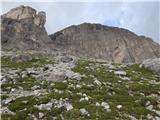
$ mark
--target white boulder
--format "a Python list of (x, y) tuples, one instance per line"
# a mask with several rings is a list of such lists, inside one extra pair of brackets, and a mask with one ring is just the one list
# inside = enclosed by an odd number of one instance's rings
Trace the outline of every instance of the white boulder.
[(140, 66), (141, 68), (142, 66), (160, 75), (160, 58), (156, 58), (154, 59), (150, 59), (144, 60)]

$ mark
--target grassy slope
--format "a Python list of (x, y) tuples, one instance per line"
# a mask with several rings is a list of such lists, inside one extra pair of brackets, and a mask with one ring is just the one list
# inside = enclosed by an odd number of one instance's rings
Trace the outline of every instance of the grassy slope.
[[(104, 63), (95, 62), (91, 61), (85, 61), (81, 60), (83, 61), (79, 61), (73, 71), (80, 73), (87, 77), (83, 77), (81, 81), (67, 80), (63, 82), (53, 82), (55, 83), (45, 81), (43, 83), (37, 80), (33, 77), (28, 77), (22, 78), (19, 74), (19, 78), (15, 78), (17, 82), (16, 83), (4, 84), (2, 86), (2, 91), (6, 91), (10, 92), (11, 88), (18, 88), (19, 85), (25, 90), (30, 90), (34, 85), (38, 85), (42, 88), (47, 90), (49, 92), (45, 95), (42, 95), (37, 97), (33, 96), (24, 97), (20, 97), (8, 104), (8, 108), (12, 111), (16, 113), (15, 115), (6, 114), (2, 114), (2, 119), (7, 120), (11, 117), (11, 120), (21, 120), (23, 119), (28, 120), (32, 119), (28, 114), (34, 114), (37, 118), (39, 112), (43, 112), (44, 114), (43, 120), (44, 119), (50, 120), (53, 117), (57, 117), (57, 120), (61, 119), (60, 114), (62, 114), (65, 120), (95, 120), (120, 119), (124, 120), (130, 118), (125, 114), (131, 115), (139, 119), (146, 119), (148, 113), (154, 116), (159, 116), (153, 112), (146, 109), (145, 105), (147, 101), (150, 101), (154, 108), (158, 110), (157, 105), (158, 98), (149, 96), (149, 95), (154, 94), (159, 96), (160, 86), (159, 84), (150, 84), (149, 81), (154, 80), (158, 82), (160, 81), (160, 76), (155, 75), (150, 71), (144, 68), (139, 68), (138, 65), (125, 66), (117, 65), (113, 65), (117, 68), (114, 69), (126, 71), (127, 75), (125, 76), (131, 79), (129, 80), (123, 80), (116, 75), (112, 72), (108, 71), (111, 69), (103, 65)], [(45, 59), (35, 59), (31, 61), (22, 63), (18, 63), (11, 61), (7, 56), (1, 59), (2, 64), (2, 68), (20, 69), (24, 69), (28, 67), (37, 67), (42, 66), (51, 62)], [(56, 108), (54, 107), (50, 110), (39, 110), (33, 106), (39, 104), (43, 104), (47, 103), (52, 99), (61, 99), (69, 98), (69, 102), (73, 105), (73, 110), (68, 111), (64, 108)], [(110, 111), (106, 111), (102, 106), (96, 106), (96, 102), (107, 102), (110, 106)], [(90, 116), (86, 116), (81, 114), (79, 110), (81, 108), (85, 108), (89, 112)], [(76, 93), (85, 93), (89, 97), (88, 101), (79, 101), (83, 96)], [(95, 78), (101, 82), (101, 85), (97, 85), (94, 81)], [(8, 95), (3, 95), (1, 100), (8, 98)], [(117, 109), (117, 105), (122, 105), (121, 109)], [(60, 93), (56, 92), (55, 89), (61, 91)], [(77, 87), (78, 84), (81, 87)]]

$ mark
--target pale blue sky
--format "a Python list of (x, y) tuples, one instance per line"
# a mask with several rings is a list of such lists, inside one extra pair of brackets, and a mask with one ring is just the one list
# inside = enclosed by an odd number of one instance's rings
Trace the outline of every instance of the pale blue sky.
[(23, 1), (25, 2), (10, 2), (6, 2), (1, 2), (1, 14), (6, 12), (10, 9), (16, 7), (20, 5), (26, 5), (30, 6), (34, 8), (38, 11), (45, 11), (47, 16), (46, 27), (48, 34), (50, 34), (62, 29), (68, 26), (75, 24), (80, 24), (84, 22), (97, 23), (105, 24), (106, 25), (120, 27), (128, 29), (134, 32), (139, 35), (144, 35), (150, 37), (156, 41), (160, 43), (160, 33), (159, 29), (160, 11), (160, 4), (159, 0), (149, 1), (150, 2), (144, 0), (140, 2), (132, 0), (132, 2), (129, 2), (125, 0), (117, 0), (113, 2), (109, 2), (106, 0), (104, 0), (100, 2), (91, 2), (91, 0), (82, 2), (65, 1), (57, 2), (51, 2), (51, 0), (47, 2), (40, 0), (38, 0), (42, 2), (37, 2), (30, 0), (30, 3), (25, 0)]

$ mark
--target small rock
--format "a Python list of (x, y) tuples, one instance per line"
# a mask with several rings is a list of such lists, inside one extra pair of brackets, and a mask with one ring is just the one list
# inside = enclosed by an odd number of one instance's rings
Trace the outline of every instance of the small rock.
[(9, 82), (8, 81), (5, 77), (1, 77), (1, 84), (5, 84)]
[(13, 88), (12, 87), (11, 92), (15, 92), (15, 90), (17, 89)]
[(11, 111), (6, 107), (1, 107), (1, 114), (8, 114), (15, 115), (15, 113)]
[(108, 103), (104, 102), (102, 102), (101, 105), (102, 107), (103, 105), (104, 109), (108, 110), (110, 107)]
[(76, 87), (77, 88), (81, 88), (81, 86), (77, 84)]
[(29, 101), (26, 100), (27, 101), (23, 101), (21, 102), (25, 104)]
[(80, 111), (82, 115), (85, 115), (90, 116), (90, 115), (86, 109), (82, 108), (81, 107)]
[(52, 104), (52, 102), (51, 104), (50, 102), (46, 104), (34, 105), (36, 107), (40, 110), (51, 110)]
[(93, 82), (99, 86), (103, 85), (102, 84), (100, 81), (96, 80)]
[(130, 78), (123, 76), (124, 77), (120, 76), (121, 79), (124, 80), (130, 80)]
[(78, 73), (72, 72), (74, 71), (67, 70), (66, 73), (66, 75), (69, 79), (74, 80), (79, 80), (77, 81), (81, 80), (81, 75)]
[(35, 86), (31, 87), (32, 90), (35, 90), (41, 87), (37, 85), (33, 85)]
[(5, 104), (7, 104), (16, 99), (16, 97), (10, 97), (5, 100)]
[(148, 120), (152, 120), (153, 118), (153, 116), (151, 114), (147, 114), (147, 116)]
[(44, 116), (44, 115), (41, 111), (39, 114), (39, 118), (43, 118)]
[(88, 101), (89, 100), (88, 96), (84, 96), (86, 97), (80, 99), (80, 101), (84, 101), (84, 100)]
[(146, 106), (149, 106), (151, 102), (149, 101), (147, 101), (146, 104)]
[(73, 107), (71, 104), (67, 103), (66, 102), (65, 106), (67, 110), (68, 111), (74, 108)]
[(113, 65), (109, 64), (109, 69), (115, 69), (117, 68)]
[(133, 116), (130, 115), (129, 118), (130, 116), (130, 120), (139, 120), (137, 119)]
[(153, 105), (150, 105), (145, 108), (151, 111), (153, 110)]
[(114, 74), (122, 76), (126, 76), (128, 74), (124, 71), (114, 71)]
[(160, 110), (154, 110), (156, 114), (158, 114), (160, 117)]
[(59, 81), (57, 80), (61, 81), (65, 80), (67, 77), (63, 71), (58, 70), (54, 70), (50, 75), (48, 79), (48, 80), (53, 81)]
[(100, 103), (98, 102), (96, 102), (96, 106), (100, 106)]
[(117, 105), (117, 108), (120, 109), (122, 108), (122, 105)]

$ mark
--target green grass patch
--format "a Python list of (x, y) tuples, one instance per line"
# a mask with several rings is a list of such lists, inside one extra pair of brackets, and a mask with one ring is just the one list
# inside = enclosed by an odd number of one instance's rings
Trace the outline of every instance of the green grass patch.
[(1, 66), (2, 68), (5, 67), (17, 69), (22, 69), (34, 67), (37, 68), (35, 67), (40, 67), (46, 64), (54, 64), (54, 61), (53, 60), (49, 60), (49, 59), (44, 57), (40, 58), (36, 58), (36, 57), (31, 60), (27, 61), (19, 62), (11, 60), (11, 57), (9, 56), (4, 56), (2, 57), (1, 58)]

